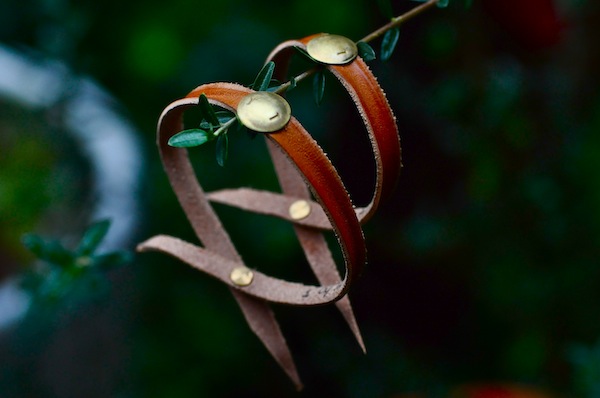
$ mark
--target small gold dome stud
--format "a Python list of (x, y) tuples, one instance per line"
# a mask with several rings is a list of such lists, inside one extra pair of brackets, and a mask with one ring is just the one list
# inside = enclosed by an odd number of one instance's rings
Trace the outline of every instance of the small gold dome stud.
[(252, 271), (246, 267), (237, 267), (232, 270), (230, 277), (231, 281), (236, 285), (242, 287), (250, 285), (252, 283), (254, 275)]
[(300, 220), (306, 218), (311, 212), (311, 208), (309, 202), (305, 200), (298, 200), (293, 202), (289, 208), (289, 212), (290, 216), (293, 220)]
[(239, 119), (243, 125), (254, 131), (264, 133), (269, 133), (277, 131), (283, 128), (289, 121), (291, 117), (291, 109), (288, 102), (278, 94), (262, 91), (247, 94), (238, 104), (237, 113)]
[(327, 34), (323, 34), (314, 38), (307, 43), (307, 51), (310, 56), (317, 61), (325, 64), (340, 65), (348, 63), (355, 59), (358, 53), (358, 49), (355, 43), (351, 40), (343, 36)]

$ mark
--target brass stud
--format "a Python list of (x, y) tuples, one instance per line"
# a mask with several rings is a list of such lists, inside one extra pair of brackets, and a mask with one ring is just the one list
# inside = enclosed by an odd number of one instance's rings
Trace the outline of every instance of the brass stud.
[(268, 133), (277, 131), (283, 128), (289, 121), (291, 117), (291, 109), (289, 104), (284, 98), (277, 94), (268, 92), (261, 91), (249, 94), (240, 100), (238, 105), (237, 112), (238, 117), (242, 124), (252, 130), (257, 132)]
[(305, 200), (297, 200), (289, 206), (289, 211), (290, 217), (294, 220), (300, 220), (306, 218), (311, 212), (311, 207), (309, 202)]
[(254, 275), (252, 271), (246, 267), (237, 267), (232, 270), (230, 277), (231, 281), (236, 285), (242, 287), (250, 285), (252, 283)]
[(310, 40), (307, 44), (306, 50), (311, 57), (317, 61), (325, 64), (340, 65), (348, 63), (355, 59), (358, 54), (358, 49), (355, 43), (351, 40), (343, 36), (327, 34), (323, 34)]

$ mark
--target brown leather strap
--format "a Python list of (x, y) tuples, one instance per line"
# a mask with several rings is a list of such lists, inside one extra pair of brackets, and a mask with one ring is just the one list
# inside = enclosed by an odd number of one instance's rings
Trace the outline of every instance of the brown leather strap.
[[(264, 300), (299, 305), (310, 305), (325, 304), (342, 298), (340, 306), (360, 344), (364, 348), (349, 302), (343, 296), (365, 261), (364, 238), (346, 191), (337, 173), (320, 148), (296, 120), (292, 119), (283, 130), (267, 136), (271, 141), (271, 147), (285, 153), (298, 168), (315, 195), (323, 205), (339, 240), (346, 263), (346, 274), (343, 280), (335, 276), (317, 274), (319, 281), (329, 283), (324, 286), (309, 286), (284, 281), (269, 277), (255, 270), (252, 284), (243, 288), (233, 284), (230, 277), (232, 269), (245, 266), (209, 203), (197, 180), (186, 150), (173, 148), (167, 145), (169, 138), (181, 130), (183, 112), (188, 108), (197, 104), (199, 94), (204, 93), (212, 104), (235, 110), (240, 99), (252, 91), (239, 85), (219, 83), (199, 87), (182, 100), (176, 101), (166, 108), (159, 121), (158, 143), (164, 166), (172, 186), (204, 249), (170, 236), (156, 236), (137, 246), (140, 251), (156, 250), (170, 254), (228, 284), (252, 329), (262, 341), (299, 389), (302, 385), (285, 340), (271, 311)], [(308, 233), (303, 238), (303, 247), (310, 246), (315, 248), (306, 255), (310, 262), (332, 263), (330, 252), (321, 250), (327, 245), (321, 236)]]
[[(167, 142), (170, 137), (182, 130), (182, 115), (186, 109), (197, 104), (199, 95), (204, 93), (211, 103), (235, 111), (240, 100), (253, 91), (235, 84), (219, 83), (203, 85), (194, 90), (185, 98), (174, 102), (165, 109), (159, 121), (158, 142), (163, 162), (173, 188), (184, 210), (204, 248), (167, 236), (157, 236), (139, 245), (139, 251), (156, 250), (170, 254), (226, 283), (236, 298), (251, 328), (299, 388), (301, 383), (287, 345), (267, 301), (304, 306), (325, 304), (335, 301), (364, 351), (364, 345), (346, 292), (365, 262), (364, 239), (359, 224), (372, 216), (381, 198), (387, 196), (395, 184), (400, 168), (400, 146), (395, 119), (380, 87), (364, 62), (358, 58), (346, 66), (326, 66), (346, 88), (357, 107), (369, 134), (376, 165), (376, 181), (372, 201), (363, 208), (353, 208), (347, 193), (336, 171), (318, 145), (294, 118), (280, 131), (266, 135), (268, 145), (282, 189), (282, 194), (254, 190), (247, 188), (231, 189), (205, 194), (199, 185), (185, 150), (168, 147)], [(231, 270), (245, 266), (207, 199), (236, 206), (246, 210), (280, 217), (293, 222), (296, 233), (308, 260), (322, 286), (310, 286), (276, 279), (254, 270), (252, 283), (243, 287), (236, 285), (231, 279)], [(293, 47), (304, 47), (317, 34), (298, 41), (284, 42), (268, 56), (277, 62), (276, 75), (283, 81), (288, 69)], [(333, 229), (339, 241), (346, 267), (346, 275), (341, 278), (323, 235), (315, 229)], [(306, 217), (298, 219), (290, 214), (290, 205), (299, 200), (307, 201), (311, 210)], [(316, 200), (312, 199), (308, 187)]]
[[(332, 256), (325, 238), (321, 232), (313, 228), (302, 225), (293, 224), (296, 235), (305, 254), (306, 258), (319, 282), (323, 285), (329, 285), (339, 283), (341, 279), (335, 262)], [(267, 141), (268, 146), (282, 190), (285, 195), (293, 195), (301, 200), (310, 201), (310, 193), (297, 169), (291, 164), (283, 153), (272, 142)], [(367, 351), (348, 296), (346, 295), (339, 300), (335, 304), (349, 326), (363, 352)], [(309, 218), (321, 207), (312, 205)], [(287, 197), (282, 194), (277, 197)]]
[(140, 250), (156, 250), (166, 252), (180, 259), (222, 281), (231, 287), (258, 298), (272, 302), (304, 306), (326, 304), (340, 299), (347, 291), (351, 283), (360, 272), (366, 257), (363, 234), (346, 191), (336, 171), (321, 149), (296, 119), (292, 118), (283, 130), (265, 136), (279, 147), (296, 166), (327, 215), (339, 240), (346, 267), (345, 277), (339, 283), (323, 286), (314, 286), (290, 282), (268, 276), (258, 271), (254, 271), (254, 280), (249, 286), (239, 287), (229, 278), (233, 269), (244, 265), (211, 207), (197, 181), (185, 149), (178, 149), (167, 146), (168, 139), (181, 130), (181, 120), (184, 110), (196, 105), (200, 94), (204, 93), (212, 104), (235, 110), (240, 100), (253, 91), (237, 84), (214, 83), (198, 87), (185, 98), (174, 102), (164, 110), (159, 125), (159, 143), (166, 170), (173, 188), (188, 218), (201, 241), (211, 240), (204, 245), (211, 250), (202, 249), (180, 241), (168, 241), (163, 237), (158, 240), (151, 239), (140, 246)]
[[(182, 127), (181, 112), (173, 112), (168, 109), (163, 114), (160, 119), (157, 139), (162, 161), (175, 192), (191, 223), (201, 243), (209, 250), (233, 261), (241, 261), (240, 257), (208, 202), (202, 189), (198, 183), (186, 151), (170, 147), (166, 144), (173, 131), (179, 131)], [(241, 291), (230, 287), (231, 292), (238, 303), (250, 327), (294, 383), (299, 390), (303, 387), (291, 354), (280, 328), (267, 302), (248, 295)], [(179, 243), (175, 238), (157, 236), (137, 246), (139, 251), (167, 249), (165, 251), (172, 253), (179, 251), (177, 247), (170, 247), (174, 242)], [(192, 253), (199, 248), (191, 248)]]
[[(372, 200), (364, 207), (357, 207), (355, 211), (361, 223), (367, 221), (375, 212), (381, 199), (390, 195), (396, 184), (401, 166), (401, 150), (398, 130), (395, 118), (383, 91), (367, 65), (359, 56), (358, 57), (351, 62), (343, 65), (329, 65), (325, 66), (343, 85), (356, 105), (367, 130), (375, 160), (375, 170), (376, 180)], [(294, 198), (284, 197), (275, 198), (271, 192), (247, 189), (219, 191), (208, 194), (209, 200), (242, 208), (254, 212), (276, 216), (298, 224), (321, 229), (331, 228), (324, 213), (316, 211), (305, 219), (297, 220), (291, 217), (288, 211), (288, 203), (293, 202)], [(290, 62), (296, 48), (306, 49), (306, 44), (318, 35), (312, 35), (303, 39), (287, 41), (277, 46), (268, 57), (267, 61), (274, 61), (276, 66), (274, 77), (282, 81), (286, 80)]]

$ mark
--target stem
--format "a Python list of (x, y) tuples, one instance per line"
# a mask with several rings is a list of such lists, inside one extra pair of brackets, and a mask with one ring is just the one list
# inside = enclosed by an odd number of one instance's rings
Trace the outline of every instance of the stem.
[[(294, 77), (296, 84), (315, 73), (316, 71), (320, 69), (320, 66), (316, 66), (311, 69), (300, 74)], [(291, 80), (279, 86), (274, 92), (275, 93), (280, 94), (286, 91), (290, 88), (291, 84)]]
[(236, 115), (229, 120), (220, 126), (213, 134), (216, 138), (217, 137), (226, 131), (236, 122), (237, 118)]
[(437, 4), (439, 0), (429, 0), (423, 4), (414, 8), (403, 14), (399, 16), (394, 18), (387, 24), (376, 30), (365, 37), (360, 41), (364, 42), (368, 42), (373, 40), (381, 36), (386, 32), (391, 29), (397, 27), (406, 21), (416, 16)]

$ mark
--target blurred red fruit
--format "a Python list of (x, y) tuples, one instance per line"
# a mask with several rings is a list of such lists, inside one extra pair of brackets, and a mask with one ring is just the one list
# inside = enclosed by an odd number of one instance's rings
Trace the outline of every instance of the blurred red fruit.
[(466, 385), (459, 388), (451, 395), (451, 398), (552, 398), (552, 396), (537, 389), (519, 385), (507, 384), (483, 384), (479, 385)]
[(550, 47), (556, 44), (560, 41), (564, 25), (559, 16), (553, 0), (484, 0), (483, 5), (485, 9), (493, 19), (495, 19), (500, 27), (507, 32), (521, 45), (532, 50), (536, 50)]

